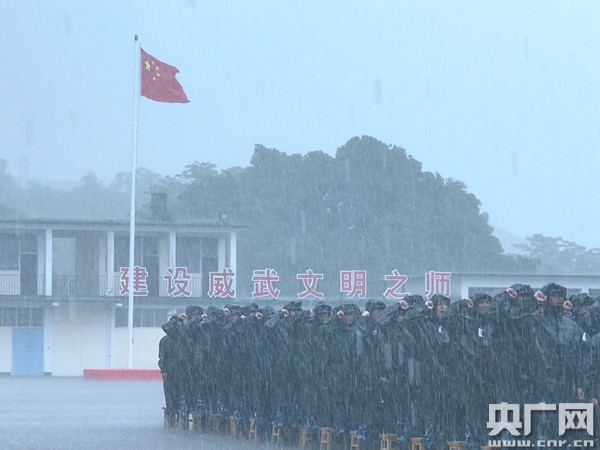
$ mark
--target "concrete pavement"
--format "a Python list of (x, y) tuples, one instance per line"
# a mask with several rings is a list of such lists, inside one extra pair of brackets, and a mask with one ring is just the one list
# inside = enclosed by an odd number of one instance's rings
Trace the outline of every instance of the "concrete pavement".
[(165, 429), (163, 425), (162, 408), (164, 400), (161, 382), (121, 382), (87, 381), (80, 378), (25, 377), (0, 376), (0, 450), (69, 450), (73, 449), (92, 450), (132, 449), (149, 450), (260, 449), (273, 449), (273, 445), (262, 443), (253, 444), (246, 440), (208, 434), (185, 432), (179, 429)]

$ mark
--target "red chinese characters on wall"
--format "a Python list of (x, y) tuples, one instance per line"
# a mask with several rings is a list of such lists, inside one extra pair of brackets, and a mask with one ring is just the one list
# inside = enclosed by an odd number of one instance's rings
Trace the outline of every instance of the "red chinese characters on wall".
[(252, 280), (254, 283), (254, 290), (252, 294), (252, 298), (266, 297), (270, 296), (276, 299), (279, 297), (280, 291), (273, 286), (273, 282), (279, 281), (279, 276), (275, 270), (267, 268), (263, 270), (254, 270), (253, 273)]
[(394, 282), (395, 284), (386, 290), (383, 295), (387, 299), (395, 299), (402, 300), (411, 293), (398, 292), (406, 282), (408, 280), (408, 276), (399, 274), (398, 270), (394, 269), (391, 274), (385, 275), (385, 282)]
[(311, 268), (305, 273), (297, 274), (296, 277), (297, 279), (302, 280), (304, 287), (304, 291), (297, 294), (299, 299), (303, 299), (311, 295), (319, 299), (323, 299), (324, 295), (323, 293), (317, 291), (317, 286), (318, 280), (323, 279), (324, 275), (322, 274), (314, 274)]
[(359, 299), (365, 299), (367, 294), (366, 285), (366, 270), (352, 270), (350, 271), (340, 271), (340, 291), (347, 294), (348, 298), (353, 298), (357, 293)]
[(212, 298), (225, 298), (229, 297), (231, 298), (235, 296), (235, 291), (233, 288), (233, 283), (235, 278), (235, 274), (231, 268), (223, 268), (223, 270), (219, 272), (209, 272), (209, 290), (207, 295)]
[(188, 289), (191, 276), (187, 272), (187, 267), (177, 267), (173, 270), (170, 266), (167, 270), (167, 274), (162, 277), (167, 283), (166, 291), (168, 296), (176, 297), (181, 296), (189, 297), (191, 293)]
[(425, 286), (426, 296), (429, 300), (434, 294), (441, 294), (445, 296), (450, 296), (451, 288), (451, 272), (441, 272), (431, 271), (425, 274)]
[[(168, 267), (162, 278), (166, 285), (165, 291), (168, 296), (177, 297), (189, 297), (197, 293), (192, 291), (191, 276), (186, 267)], [(230, 268), (223, 268), (222, 270), (208, 273), (208, 289), (207, 296), (211, 298), (234, 298), (236, 293), (234, 288), (235, 280), (235, 272)], [(253, 285), (252, 298), (271, 297), (277, 300), (281, 293), (275, 283), (279, 282), (280, 278), (276, 270), (270, 268), (253, 270), (252, 279)], [(367, 270), (346, 270), (340, 272), (340, 292), (350, 299), (354, 298), (363, 299), (367, 298)], [(450, 296), (451, 290), (451, 272), (430, 271), (425, 274), (425, 286), (426, 296), (429, 300), (435, 294)], [(295, 295), (301, 300), (311, 296), (317, 299), (323, 299), (326, 295), (318, 289), (318, 283), (325, 278), (324, 273), (315, 273), (311, 268), (305, 272), (296, 274), (296, 279), (302, 282), (303, 290)], [(408, 276), (402, 274), (395, 268), (391, 273), (385, 275), (386, 288), (382, 295), (389, 300), (401, 300), (408, 296), (410, 292), (403, 292), (403, 288), (408, 280)], [(145, 267), (135, 266), (132, 279), (133, 291), (133, 296), (149, 296), (147, 282), (148, 273)], [(120, 267), (120, 295), (127, 295), (131, 286), (128, 267)]]
[[(148, 296), (148, 288), (146, 282), (148, 274), (146, 268), (144, 267), (135, 266), (133, 273), (133, 296)], [(120, 270), (120, 295), (128, 295), (130, 287), (129, 267), (121, 267)]]

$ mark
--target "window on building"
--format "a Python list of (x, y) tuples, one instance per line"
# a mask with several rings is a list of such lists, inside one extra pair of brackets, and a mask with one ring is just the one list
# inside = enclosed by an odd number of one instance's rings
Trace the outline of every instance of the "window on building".
[(31, 326), (43, 326), (43, 309), (41, 308), (31, 308), (31, 318), (30, 320)]
[[(168, 321), (168, 309), (139, 308), (134, 309), (133, 320), (133, 327), (143, 327), (152, 328), (159, 327)], [(128, 328), (128, 312), (127, 308), (119, 308), (115, 310), (115, 327), (120, 328)]]
[(16, 326), (25, 327), (29, 326), (30, 311), (26, 308), (16, 308)]
[(178, 237), (176, 244), (176, 263), (177, 267), (186, 267), (189, 273), (204, 273), (206, 268), (204, 268), (206, 260), (210, 262), (211, 270), (217, 270), (212, 268), (212, 260), (218, 260), (218, 240), (214, 238), (186, 237)]
[(114, 263), (115, 271), (119, 271), (120, 267), (129, 267), (129, 236), (115, 236), (114, 241)]
[(0, 270), (19, 270), (19, 248), (17, 235), (13, 233), (2, 233), (0, 236)]
[(202, 243), (202, 239), (197, 237), (177, 237), (176, 244), (176, 263), (177, 267), (186, 267), (188, 273), (201, 273)]
[(39, 327), (43, 326), (43, 308), (28, 308), (8, 307), (0, 308), (0, 326), (11, 327)]
[(37, 236), (33, 234), (21, 234), (19, 237), (20, 253), (25, 254), (37, 254)]
[(32, 234), (0, 233), (0, 270), (19, 270), (19, 254), (28, 254), (37, 255), (37, 236)]
[(213, 238), (204, 238), (202, 241), (202, 256), (207, 257), (218, 258), (218, 240)]
[[(154, 236), (136, 236), (134, 254), (135, 258), (134, 265), (145, 267), (148, 265), (148, 261), (156, 258), (159, 254), (158, 238)], [(114, 243), (114, 263), (115, 271), (118, 272), (121, 267), (129, 267), (129, 236), (115, 236)]]
[(148, 258), (155, 257), (159, 256), (159, 239), (154, 236), (140, 236), (136, 238), (135, 256), (136, 261), (136, 265), (147, 265), (146, 261)]

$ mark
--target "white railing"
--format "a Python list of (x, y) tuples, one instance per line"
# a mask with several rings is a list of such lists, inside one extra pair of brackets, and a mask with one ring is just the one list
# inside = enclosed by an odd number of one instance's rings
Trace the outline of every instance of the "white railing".
[[(112, 293), (108, 291), (108, 275), (94, 276), (74, 276), (54, 275), (52, 278), (52, 295), (62, 297), (127, 297), (120, 294), (121, 286), (120, 273), (115, 272), (113, 276), (113, 286)], [(21, 285), (23, 279), (18, 271), (5, 271), (0, 273), (0, 296), (7, 295), (27, 295), (27, 286), (23, 287)], [(187, 288), (190, 293), (190, 297), (201, 297), (207, 294), (202, 292), (202, 274), (191, 274)], [(33, 291), (32, 295), (44, 295), (45, 291), (45, 275), (38, 275), (36, 285), (32, 286)], [(159, 295), (162, 297), (168, 297), (167, 286), (167, 280), (161, 279), (159, 286)]]
[(11, 272), (9, 273), (0, 273), (0, 295), (20, 295), (20, 272)]

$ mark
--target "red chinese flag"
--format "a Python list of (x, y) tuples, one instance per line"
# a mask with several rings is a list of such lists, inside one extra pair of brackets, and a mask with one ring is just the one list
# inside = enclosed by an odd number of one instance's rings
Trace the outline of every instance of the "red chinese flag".
[(176, 78), (176, 74), (180, 72), (176, 67), (169, 65), (158, 60), (141, 49), (141, 62), (142, 66), (141, 75), (141, 95), (158, 102), (181, 103), (187, 103), (189, 101), (182, 87)]

